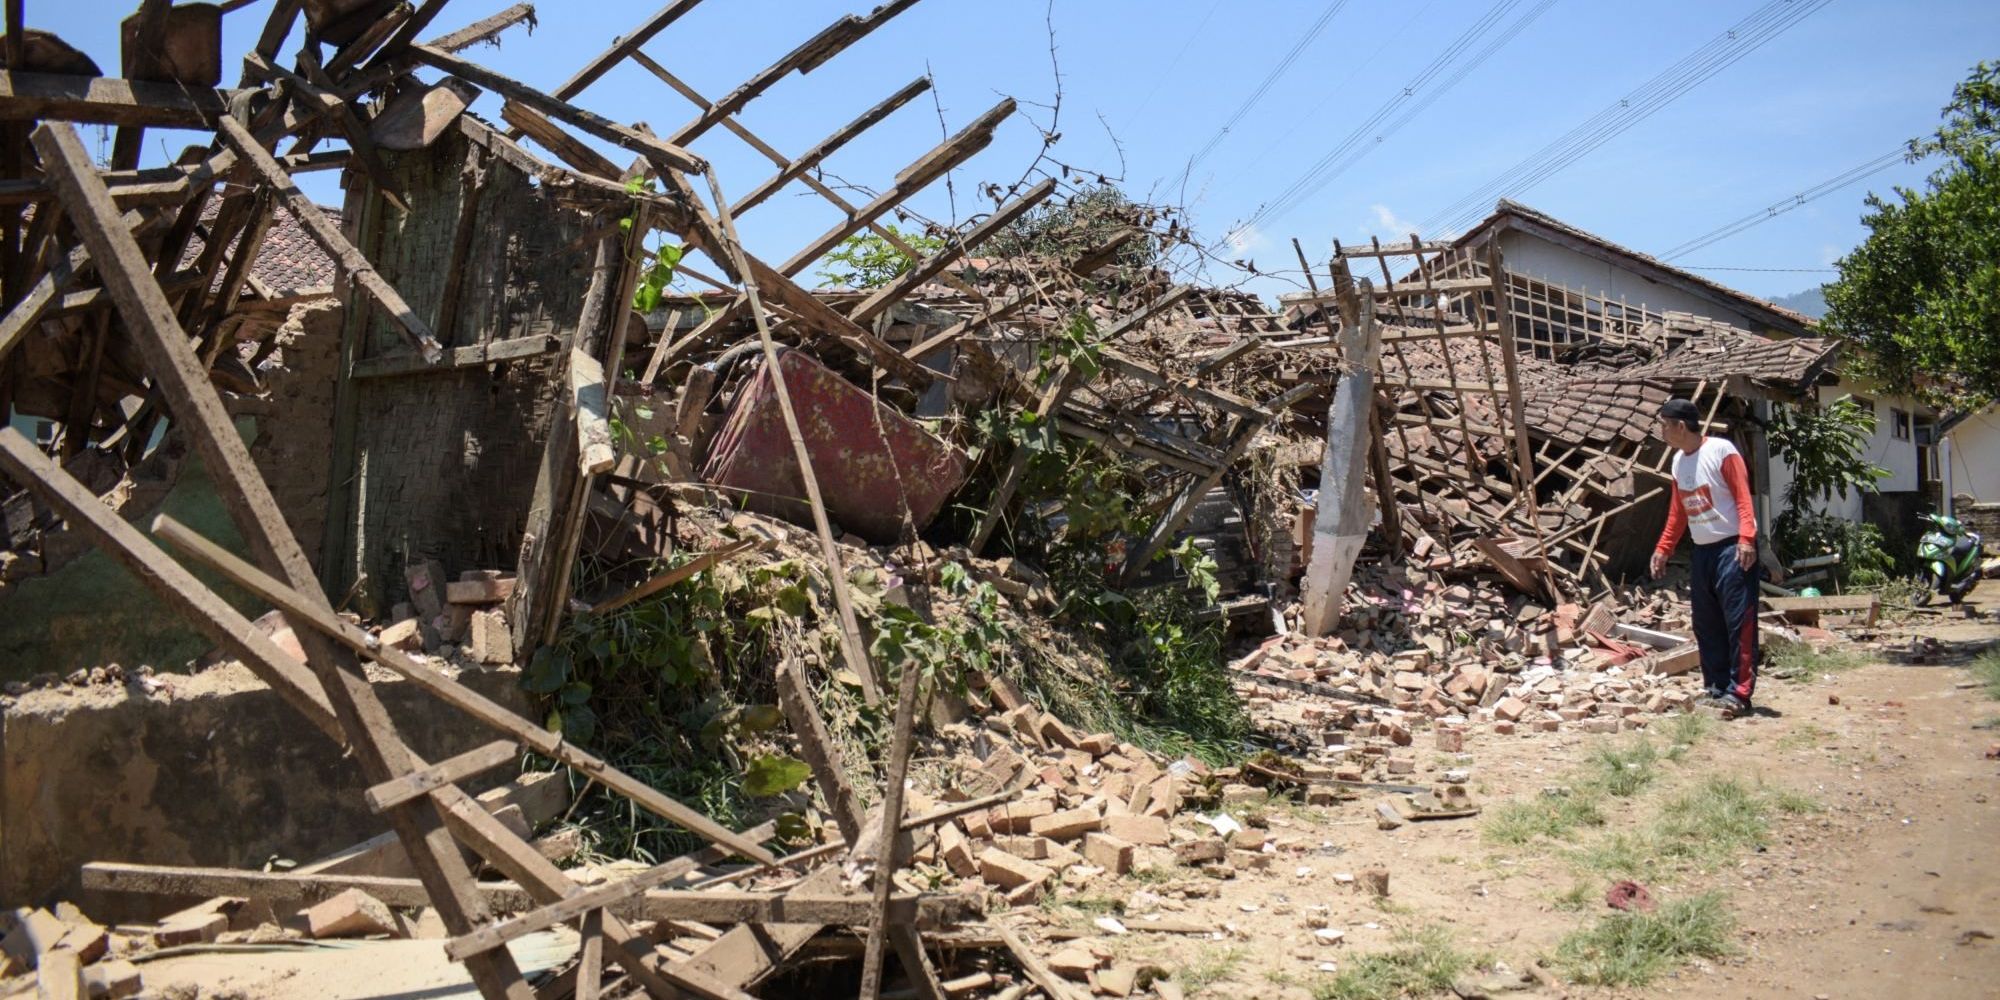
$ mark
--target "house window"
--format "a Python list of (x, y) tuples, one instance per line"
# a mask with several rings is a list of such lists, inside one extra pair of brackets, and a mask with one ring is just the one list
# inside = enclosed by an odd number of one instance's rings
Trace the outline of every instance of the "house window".
[(1855, 405), (1870, 416), (1874, 416), (1876, 412), (1875, 401), (1870, 398), (1855, 395), (1850, 397)]
[(1911, 414), (1904, 410), (1893, 407), (1891, 411), (1892, 425), (1892, 435), (1897, 440), (1910, 440), (1912, 436)]

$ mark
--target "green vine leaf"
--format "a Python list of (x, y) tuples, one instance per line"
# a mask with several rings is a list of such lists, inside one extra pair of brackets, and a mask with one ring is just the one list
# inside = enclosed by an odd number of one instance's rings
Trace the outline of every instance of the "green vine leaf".
[(750, 796), (765, 797), (783, 794), (799, 787), (811, 776), (810, 767), (805, 763), (787, 755), (768, 754), (755, 757), (744, 771), (743, 791)]

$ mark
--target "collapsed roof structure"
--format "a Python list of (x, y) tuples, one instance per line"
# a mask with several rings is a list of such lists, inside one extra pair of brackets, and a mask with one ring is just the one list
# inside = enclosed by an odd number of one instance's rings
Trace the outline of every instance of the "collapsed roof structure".
[[(1647, 433), (1666, 392), (1690, 394), (1715, 415), (1732, 394), (1796, 391), (1830, 363), (1833, 343), (1761, 336), (1519, 279), (1493, 251), (1431, 243), (1341, 249), (1318, 289), (1274, 313), (1241, 292), (1187, 285), (1125, 252), (1172, 236), (1143, 211), (1116, 221), (1092, 245), (974, 260), (981, 247), (1060, 196), (1055, 178), (998, 191), (990, 212), (922, 249), (881, 220), (989, 144), (1016, 107), (1005, 98), (901, 170), (881, 193), (858, 206), (817, 178), (823, 160), (927, 89), (919, 79), (791, 157), (744, 127), (740, 111), (791, 72), (809, 73), (915, 4), (904, 0), (835, 22), (722, 97), (706, 98), (643, 50), (698, 2), (671, 2), (551, 91), (536, 90), (458, 54), (534, 17), (526, 4), (422, 42), (446, 3), (280, 0), (234, 88), (221, 91), (220, 6), (146, 1), (129, 21), (122, 78), (103, 77), (59, 41), (10, 22), (0, 112), (8, 138), (0, 168), (0, 408), (50, 421), (44, 442), (0, 430), (0, 473), (25, 492), (9, 498), (8, 549), (30, 553), (65, 529), (85, 535), (352, 755), (481, 993), (490, 998), (533, 995), (505, 942), (553, 923), (579, 922), (587, 940), (571, 989), (593, 997), (610, 965), (651, 996), (745, 997), (827, 924), (856, 928), (864, 941), (863, 993), (879, 992), (887, 947), (920, 995), (943, 996), (924, 932), (979, 918), (969, 897), (910, 891), (896, 880), (915, 848), (902, 836), (1018, 797), (1018, 784), (912, 818), (903, 800), (920, 698), (919, 670), (884, 666), (855, 593), (859, 552), (886, 551), (915, 579), (940, 547), (985, 556), (1079, 512), (1023, 489), (1047, 440), (1074, 442), (1126, 461), (1142, 526), (1102, 552), (1104, 578), (1138, 586), (1183, 572), (1164, 553), (1192, 543), (1235, 571), (1217, 615), (1286, 609), (1302, 564), (1306, 595), (1288, 625), (1317, 635), (1337, 626), (1348, 574), (1363, 551), (1435, 572), (1493, 571), (1519, 589), (1559, 600), (1608, 593), (1632, 533), (1612, 527), (1660, 496), (1667, 454)], [(829, 656), (773, 663), (768, 677), (847, 845), (874, 844), (843, 869), (830, 842), (786, 856), (771, 850), (772, 825), (734, 830), (434, 669), (418, 654), (457, 642), (525, 662), (580, 617), (624, 607), (773, 542), (778, 520), (810, 529), (811, 609), (831, 626)], [(711, 845), (609, 888), (584, 889), (458, 786), (527, 748)], [(296, 343), (300, 318), (328, 305), (324, 478), (298, 495), (276, 488), (231, 419), (257, 408), (281, 343)], [(143, 533), (98, 498), (166, 441), (199, 453), (247, 547), (246, 557), (164, 516)], [(497, 742), (433, 763), (411, 752), (361, 666), (385, 668), (497, 732)], [(807, 667), (851, 679), (887, 723), (878, 786), (857, 793), (807, 686)], [(594, 80), (629, 59), (696, 105), (691, 121), (659, 134), (608, 120), (576, 103)], [(737, 220), (796, 183), (839, 209), (840, 221), (783, 258), (760, 258), (736, 237)], [(803, 288), (802, 272), (864, 231), (909, 258), (901, 274), (867, 291)], [(730, 855), (805, 877), (786, 888), (698, 891), (657, 888)], [(100, 871), (118, 889), (340, 885), (238, 873)], [(769, 157), (775, 172), (752, 186), (726, 185), (694, 145), (724, 130)], [(638, 933), (616, 911), (637, 899), (656, 917), (730, 927), (692, 955)], [(168, 550), (280, 610), (300, 648), (285, 649)], [(140, 134), (149, 127), (213, 132), (168, 167), (139, 167)], [(296, 173), (345, 170), (347, 203), (332, 213), (305, 198)], [(526, 902), (504, 917), (466, 852), (509, 878)], [(73, 124), (117, 126), (111, 163), (93, 165)], [(996, 440), (974, 432), (980, 413), (1007, 413), (1023, 434)], [(306, 42), (286, 69), (279, 51), (302, 15)], [(497, 607), (475, 612), (445, 592), (464, 584)], [(335, 611), (408, 628), (393, 640)], [(484, 94), (500, 100), (499, 124), (467, 109)], [(1396, 279), (1385, 261), (1407, 253), (1418, 266)], [(672, 274), (712, 288), (668, 289)]]

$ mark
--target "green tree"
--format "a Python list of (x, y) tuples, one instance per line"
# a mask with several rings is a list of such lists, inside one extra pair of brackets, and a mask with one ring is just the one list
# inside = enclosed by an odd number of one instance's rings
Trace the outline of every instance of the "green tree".
[(1940, 153), (1947, 161), (1926, 180), (1923, 191), (1895, 188), (1896, 201), (1870, 195), (1864, 222), (1871, 230), (1868, 240), (1839, 263), (1840, 278), (1826, 289), (1828, 309), (1824, 327), (1865, 349), (1851, 362), (1858, 370), (1894, 384), (1913, 385), (1937, 404), (1973, 405), (2000, 395), (2000, 155), (1994, 148), (1995, 127), (2000, 127), (2000, 63), (1980, 63), (1958, 87), (1943, 114), (1945, 123), (1932, 137), (1910, 143), (1912, 160)]
[[(816, 274), (829, 284), (858, 289), (877, 288), (905, 274), (917, 261), (877, 232), (865, 231), (849, 237), (826, 256), (826, 264)], [(912, 249), (929, 254), (946, 245), (943, 239), (916, 232), (907, 232), (890, 223), (885, 228)]]

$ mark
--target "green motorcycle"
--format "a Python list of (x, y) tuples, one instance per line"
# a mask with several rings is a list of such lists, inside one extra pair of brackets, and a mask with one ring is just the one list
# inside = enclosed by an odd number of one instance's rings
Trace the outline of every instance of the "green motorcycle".
[(1918, 540), (1917, 553), (1927, 587), (1915, 600), (1919, 606), (1928, 605), (1935, 595), (1944, 595), (1954, 606), (1960, 603), (1979, 581), (1982, 556), (1981, 535), (1968, 530), (1954, 517), (1933, 513), (1922, 516), (1933, 527)]

